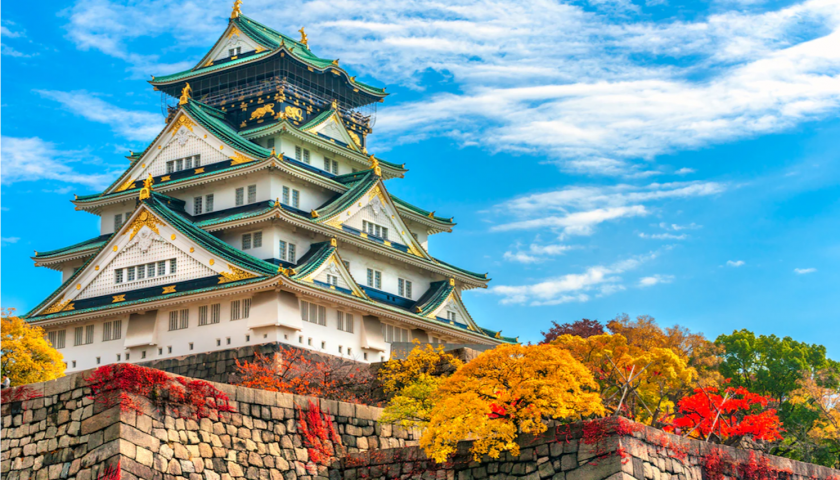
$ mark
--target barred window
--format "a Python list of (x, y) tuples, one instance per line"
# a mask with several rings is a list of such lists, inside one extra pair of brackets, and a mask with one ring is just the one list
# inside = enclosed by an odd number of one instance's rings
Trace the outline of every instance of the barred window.
[(115, 272), (115, 284), (119, 284), (123, 282), (123, 269), (116, 269)]
[(150, 263), (149, 265), (148, 263), (146, 267), (147, 271), (147, 277), (151, 278), (155, 277), (155, 263)]
[(345, 317), (345, 331), (349, 333), (354, 333), (354, 318), (352, 314), (346, 314)]
[(338, 311), (337, 312), (337, 329), (343, 331), (344, 329), (344, 312)]
[(202, 213), (203, 199), (201, 196), (197, 196), (199, 197), (194, 197), (194, 215), (198, 215)]
[(334, 275), (328, 274), (326, 275), (327, 279), (327, 283), (331, 285), (337, 286), (338, 277)]
[(241, 312), (241, 300), (236, 300), (231, 302), (230, 313), (230, 321), (242, 319)]
[(452, 311), (447, 311), (447, 319), (451, 321), (451, 322), (455, 322), (457, 317), (457, 316), (456, 312)]
[(251, 249), (251, 244), (252, 236), (249, 232), (248, 234), (243, 234), (242, 237), (242, 250), (246, 250)]
[(386, 342), (386, 343), (403, 342), (410, 342), (410, 336), (408, 330), (390, 325), (383, 324), (382, 327), (383, 336)]
[(381, 289), (382, 274), (381, 271), (376, 270), (368, 268), (367, 271), (367, 285), (377, 289)]
[(243, 300), (242, 309), (242, 318), (249, 318), (251, 305), (251, 300), (252, 299), (248, 298)]
[(54, 331), (48, 332), (48, 339), (49, 341), (55, 349), (63, 349), (65, 346), (66, 330), (60, 330), (58, 331)]
[(199, 326), (203, 326), (208, 324), (208, 306), (204, 305), (205, 306), (199, 306), (198, 313), (199, 318), (198, 323)]
[(160, 261), (157, 263), (158, 269), (157, 267), (157, 272), (158, 276), (164, 276), (166, 273), (166, 262), (164, 261)]
[(205, 212), (209, 213), (213, 211), (214, 209), (214, 194), (207, 194), (205, 198)]
[(115, 232), (119, 230), (123, 224), (123, 218), (122, 214), (116, 214), (114, 217), (114, 230)]
[(182, 309), (184, 310), (180, 310), (180, 326), (179, 324), (180, 329), (184, 329), (188, 328), (189, 324), (189, 310), (187, 309)]
[(176, 258), (175, 260), (174, 258), (170, 260), (170, 269), (169, 273), (172, 274), (176, 273), (177, 269), (177, 265)]
[(94, 325), (89, 325), (82, 327), (76, 327), (74, 332), (75, 336), (74, 343), (75, 346), (84, 345), (93, 343)]
[(398, 295), (407, 298), (412, 299), (412, 282), (401, 278), (398, 278)]
[(299, 208), (300, 192), (297, 190), (293, 189), (292, 192), (292, 207), (297, 208)]
[(310, 151), (306, 149), (304, 149), (303, 152), (303, 161), (308, 164), (310, 164)]
[(173, 311), (169, 313), (169, 331), (177, 330), (178, 328), (178, 315), (177, 311)]
[(291, 263), (295, 263), (296, 250), (296, 246), (297, 245), (280, 240), (279, 243), (280, 259)]
[(302, 159), (302, 150), (300, 146), (295, 146), (295, 159), (299, 161), (303, 160)]
[(127, 281), (131, 281), (135, 280), (135, 276), (136, 268), (133, 266), (127, 268)]
[(146, 270), (145, 265), (140, 265), (138, 266), (137, 267), (137, 279), (140, 280), (144, 279)]
[(248, 203), (256, 203), (257, 187), (256, 185), (249, 185), (248, 188)]
[(105, 322), (103, 325), (103, 341), (107, 341), (116, 340), (121, 338), (121, 328), (122, 320), (115, 320), (110, 322)]
[(318, 324), (324, 326), (326, 325), (326, 307), (303, 301), (301, 301), (301, 312), (302, 320), (308, 322)]
[(253, 235), (253, 246), (254, 248), (258, 248), (262, 246), (262, 232), (255, 232)]
[(221, 305), (219, 304), (213, 304), (210, 309), (211, 313), (210, 323), (215, 324), (221, 323), (220, 322), (220, 309)]
[(244, 189), (245, 188), (241, 187), (235, 190), (235, 205), (238, 206), (244, 205)]

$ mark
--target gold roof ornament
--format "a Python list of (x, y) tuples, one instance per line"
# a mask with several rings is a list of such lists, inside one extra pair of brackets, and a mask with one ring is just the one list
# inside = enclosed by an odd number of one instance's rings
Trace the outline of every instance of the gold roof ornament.
[(187, 104), (191, 97), (191, 92), (192, 90), (188, 82), (187, 82), (182, 90), (182, 93), (179, 100), (179, 105), (183, 105)]
[(331, 109), (337, 111), (338, 109), (338, 105), (337, 100), (334, 99), (331, 104)]
[(154, 182), (153, 178), (150, 173), (147, 178), (144, 182), (144, 187), (140, 191), (139, 200), (144, 200), (150, 198), (152, 191), (153, 191), (152, 186)]
[(337, 247), (337, 242), (336, 238), (332, 237), (330, 241), (331, 247)]
[(450, 286), (455, 286), (455, 280), (454, 278), (450, 278), (449, 281)]
[(319, 215), (315, 209), (312, 209), (310, 213), (312, 218), (318, 218), (319, 216)]
[(305, 28), (306, 27), (302, 27), (299, 31), (301, 34), (301, 39), (299, 43), (300, 43), (308, 47), (308, 38), (304, 30)]
[(276, 152), (275, 147), (272, 147), (271, 154), (271, 156), (276, 157)]
[(233, 6), (232, 12), (230, 18), (232, 19), (240, 17), (241, 13), (240, 6), (242, 4), (242, 0), (235, 0)]
[(379, 163), (379, 161), (373, 156), (375, 155), (370, 155), (369, 159), (371, 160), (371, 167), (374, 171), (375, 175), (380, 177), (382, 176), (381, 169)]
[(428, 215), (428, 218), (434, 218), (435, 211), (431, 211)]
[(496, 339), (501, 339), (501, 330), (497, 332), (495, 336)]

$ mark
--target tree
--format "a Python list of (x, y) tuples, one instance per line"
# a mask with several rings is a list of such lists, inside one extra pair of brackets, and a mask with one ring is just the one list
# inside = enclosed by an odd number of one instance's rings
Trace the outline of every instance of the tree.
[(782, 427), (775, 409), (767, 408), (772, 399), (768, 397), (752, 393), (743, 387), (727, 387), (722, 397), (716, 387), (697, 388), (694, 394), (680, 399), (678, 412), (671, 425), (665, 430), (683, 434), (683, 435), (732, 445), (742, 438), (750, 437), (754, 440), (771, 442), (783, 439), (781, 433)]
[(587, 338), (594, 335), (604, 334), (604, 329), (602, 324), (596, 320), (584, 319), (571, 323), (567, 323), (560, 325), (556, 321), (552, 321), (553, 327), (547, 332), (541, 332), (544, 338), (539, 344), (549, 344), (560, 336), (566, 334), (579, 336), (583, 338)]
[(66, 366), (63, 361), (63, 355), (55, 349), (45, 337), (43, 329), (39, 327), (31, 326), (23, 320), (13, 315), (14, 310), (10, 309), (2, 312), (1, 324), (2, 336), (2, 364), (0, 368), (3, 377), (8, 376), (13, 386), (56, 379), (63, 376)]
[(402, 360), (393, 359), (385, 363), (379, 371), (378, 377), (386, 394), (392, 397), (379, 420), (388, 423), (398, 423), (404, 426), (423, 426), (430, 420), (432, 411), (437, 399), (435, 393), (443, 379), (462, 366), (462, 362), (451, 354), (444, 353), (444, 345), (434, 346), (428, 343), (422, 348), (416, 340), (415, 345), (407, 357)]
[(672, 412), (681, 394), (695, 377), (695, 370), (688, 366), (686, 359), (670, 348), (658, 347), (643, 348), (629, 344), (622, 334), (603, 334), (584, 338), (564, 334), (551, 344), (567, 350), (591, 372), (598, 381), (604, 406), (612, 415), (621, 415), (652, 425), (658, 425), (661, 418)]
[(431, 413), (431, 419), (420, 441), (428, 456), (441, 463), (454, 454), (458, 440), (473, 439), (472, 454), (477, 461), (484, 454), (497, 459), (502, 452), (508, 451), (515, 456), (519, 454), (519, 447), (515, 441), (519, 433), (539, 434), (547, 429), (544, 420), (601, 415), (604, 411), (597, 391), (598, 385), (588, 370), (567, 351), (550, 345), (500, 345), (483, 353), (442, 382), (436, 393), (438, 399)]
[(808, 430), (803, 434), (807, 440), (799, 442), (797, 458), (835, 468), (840, 467), (840, 389), (833, 387), (826, 387), (825, 376), (830, 374), (824, 371), (811, 377), (807, 377), (800, 380), (798, 389), (792, 392), (789, 402), (800, 414), (795, 417), (801, 422), (801, 418), (807, 416), (813, 419)]
[(367, 368), (342, 361), (341, 359), (325, 358), (323, 362), (314, 360), (305, 351), (291, 347), (278, 346), (278, 351), (269, 357), (256, 352), (254, 361), (236, 362), (239, 379), (236, 385), (272, 391), (320, 397), (353, 403), (377, 404), (372, 385), (373, 377)]

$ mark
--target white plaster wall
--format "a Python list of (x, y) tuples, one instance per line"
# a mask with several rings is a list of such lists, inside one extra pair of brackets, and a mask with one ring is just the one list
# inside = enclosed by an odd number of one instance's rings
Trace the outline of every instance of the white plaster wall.
[[(278, 154), (283, 153), (286, 157), (295, 158), (295, 146), (310, 150), (310, 165), (317, 168), (324, 170), (324, 157), (329, 158), (338, 162), (338, 175), (352, 173), (354, 168), (357, 170), (362, 170), (366, 168), (355, 162), (351, 163), (344, 157), (328, 151), (313, 144), (300, 141), (298, 139), (288, 136), (277, 135), (273, 137), (275, 140), (275, 148)], [(260, 145), (267, 146), (267, 139), (271, 137), (266, 137), (259, 140)], [(299, 161), (304, 162), (302, 156)]]
[(415, 234), (418, 242), (422, 245), (425, 250), (431, 254), (429, 250), (429, 236), (426, 227), (415, 222), (405, 221), (406, 224), (410, 231)]
[(246, 35), (235, 34), (227, 38), (224, 38), (218, 48), (212, 55), (211, 57), (213, 61), (217, 61), (221, 59), (226, 59), (230, 57), (229, 53), (229, 49), (237, 47), (241, 47), (241, 51), (240, 55), (246, 53), (256, 51), (256, 44), (247, 37)]
[(136, 202), (134, 198), (115, 205), (110, 205), (103, 208), (99, 214), (100, 216), (100, 235), (114, 233), (114, 216), (118, 214), (123, 214), (122, 221), (124, 225), (126, 218), (126, 214), (130, 214), (135, 210)]
[(435, 278), (430, 274), (409, 266), (400, 264), (396, 262), (392, 264), (386, 259), (373, 257), (358, 253), (355, 249), (340, 249), (338, 249), (343, 260), (350, 262), (350, 272), (358, 284), (367, 285), (367, 269), (371, 268), (382, 271), (382, 286), (381, 290), (396, 295), (398, 294), (398, 278), (403, 278), (412, 282), (412, 299), (416, 300), (428, 289), (431, 282), (443, 278)]

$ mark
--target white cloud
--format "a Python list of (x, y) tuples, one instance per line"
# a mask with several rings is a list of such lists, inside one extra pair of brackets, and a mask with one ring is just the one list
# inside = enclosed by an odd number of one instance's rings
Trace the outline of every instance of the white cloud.
[[(373, 10), (363, 1), (253, 2), (243, 6), (245, 13), (290, 34), (306, 24), (312, 49), (321, 56), (340, 59), (358, 73), (368, 74), (382, 82), (420, 87), (424, 72), (438, 72), (450, 79), (458, 93), (440, 93), (389, 107), (380, 112), (373, 142), (416, 141), (427, 136), (451, 136), (465, 145), (479, 145), (495, 151), (543, 154), (567, 170), (608, 175), (644, 176), (661, 172), (649, 159), (665, 153), (781, 130), (837, 110), (840, 105), (840, 4), (832, 0), (807, 0), (772, 11), (742, 11), (739, 5), (720, 5), (715, 14), (700, 14), (692, 20), (658, 21), (630, 20), (626, 13), (640, 7), (627, 0), (597, 0), (586, 5), (543, 1), (461, 0), (450, 2), (381, 0)], [(140, 52), (144, 36), (170, 36), (176, 52), (188, 46), (210, 47), (225, 26), (231, 2), (207, 1), (198, 9), (192, 3), (167, 0), (120, 5), (102, 1), (80, 2), (66, 11), (68, 37), (81, 49), (95, 49), (128, 63), (131, 70), (151, 74), (171, 73), (191, 64), (161, 65), (158, 51)]]
[(164, 124), (164, 118), (158, 113), (153, 113), (145, 111), (135, 111), (123, 109), (107, 102), (93, 94), (83, 91), (73, 91), (69, 92), (46, 90), (36, 90), (36, 92), (45, 97), (58, 102), (66, 109), (88, 120), (109, 125), (114, 132), (128, 140), (147, 141), (155, 138), (160, 132)]
[(20, 239), (19, 237), (0, 237), (0, 244), (4, 245), (13, 244), (17, 243)]
[(90, 155), (85, 152), (76, 152), (59, 149), (53, 144), (37, 137), (26, 138), (10, 137), (3, 136), (2, 141), (2, 183), (6, 185), (19, 182), (50, 180), (77, 185), (83, 185), (98, 190), (103, 189), (113, 181), (116, 172), (86, 174), (79, 172), (73, 168), (70, 164), (84, 160), (90, 160)]
[(532, 243), (527, 249), (523, 250), (519, 244), (516, 245), (516, 251), (506, 251), (503, 257), (505, 260), (522, 263), (534, 263), (547, 260), (547, 257), (561, 255), (574, 248), (573, 246), (559, 244), (547, 245), (543, 245)]
[(726, 185), (714, 182), (673, 182), (671, 183), (653, 183), (642, 186), (623, 184), (606, 187), (570, 187), (545, 193), (534, 194), (517, 197), (497, 205), (491, 210), (514, 218), (509, 221), (504, 221), (492, 227), (491, 231), (506, 231), (544, 229), (548, 228), (564, 237), (574, 235), (591, 235), (597, 225), (609, 221), (649, 215), (648, 206), (642, 204), (674, 199), (685, 199), (712, 195), (725, 191)]
[(668, 233), (650, 234), (643, 233), (639, 233), (639, 237), (644, 239), (665, 240), (683, 240), (689, 237), (687, 234), (683, 234), (677, 235)]
[(660, 222), (659, 227), (666, 230), (678, 231), (685, 230), (694, 230), (702, 228), (702, 226), (692, 222), (692, 223), (685, 225), (674, 224), (674, 223), (669, 224), (665, 222)]
[(696, 170), (689, 168), (680, 168), (679, 170), (675, 171), (675, 174), (680, 175), (685, 175), (693, 173), (697, 172), (696, 171)]
[(730, 260), (726, 262), (726, 266), (737, 268), (742, 266), (746, 263), (742, 260), (732, 261), (734, 260)]
[(794, 271), (797, 275), (801, 275), (813, 273), (817, 271), (817, 269), (815, 268), (795, 268)]
[(648, 254), (627, 259), (608, 266), (601, 265), (588, 267), (581, 273), (567, 274), (537, 282), (533, 284), (515, 286), (507, 285), (493, 286), (486, 293), (501, 296), (501, 304), (527, 304), (533, 306), (554, 305), (571, 302), (586, 302), (594, 295), (599, 296), (605, 296), (627, 288), (622, 285), (620, 274), (638, 268), (641, 264), (653, 260), (659, 255), (656, 251)]
[(657, 274), (652, 276), (648, 276), (640, 278), (638, 286), (641, 287), (648, 287), (663, 283), (671, 283), (674, 279), (674, 275), (661, 275)]

